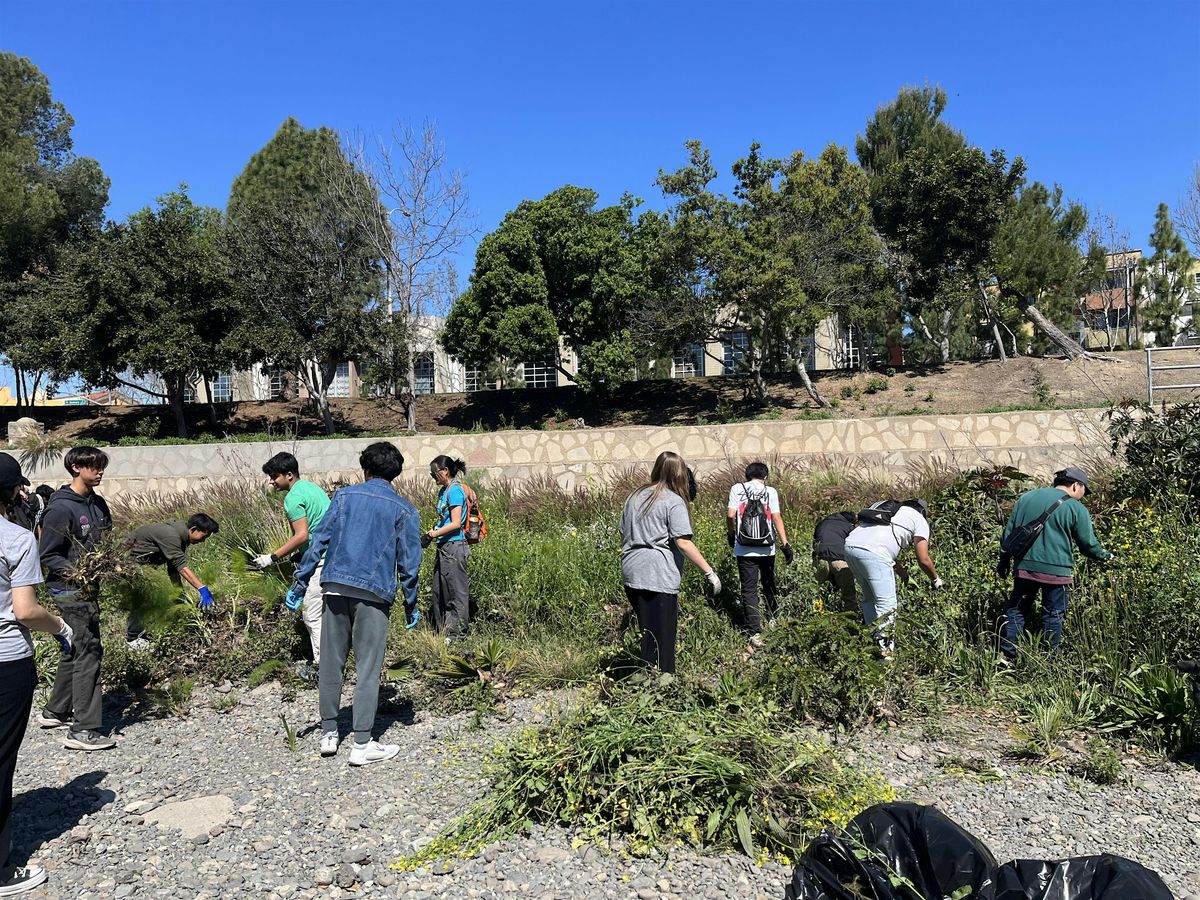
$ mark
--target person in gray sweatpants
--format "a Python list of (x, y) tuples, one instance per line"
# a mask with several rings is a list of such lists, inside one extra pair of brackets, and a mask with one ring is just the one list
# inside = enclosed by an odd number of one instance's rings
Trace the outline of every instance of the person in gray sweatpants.
[(439, 487), (437, 502), (437, 526), (424, 534), (422, 545), (436, 544), (436, 556), (433, 576), (431, 617), (436, 630), (445, 635), (448, 642), (465, 636), (470, 616), (468, 565), (470, 546), (466, 540), (465, 526), (467, 521), (467, 493), (458, 478), (466, 469), (464, 462), (445, 455), (440, 455), (430, 462), (430, 475)]
[(365, 482), (337, 490), (295, 573), (295, 580), (286, 600), (289, 608), (298, 609), (323, 555), (325, 560), (320, 578), (325, 601), (320, 637), (319, 702), (322, 725), (321, 756), (336, 756), (339, 742), (338, 722), (345, 664), (352, 646), (356, 657), (356, 683), (353, 708), (354, 743), (348, 760), (353, 767), (393, 759), (400, 746), (373, 741), (381, 669), (386, 648), (390, 610), (399, 589), (404, 599), (407, 628), (417, 624), (417, 582), (421, 561), (420, 517), (412, 504), (397, 494), (390, 483), (402, 473), (403, 456), (393, 444), (377, 441), (359, 455)]

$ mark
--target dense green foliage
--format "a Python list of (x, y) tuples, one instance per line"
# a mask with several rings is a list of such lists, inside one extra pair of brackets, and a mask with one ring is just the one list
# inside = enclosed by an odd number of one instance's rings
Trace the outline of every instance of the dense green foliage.
[(1145, 301), (1143, 313), (1145, 330), (1154, 334), (1154, 346), (1164, 347), (1173, 345), (1179, 332), (1177, 318), (1184, 314), (1184, 305), (1198, 299), (1193, 271), (1194, 258), (1171, 218), (1167, 204), (1161, 202), (1156, 210), (1155, 225), (1148, 241), (1153, 253), (1140, 261), (1134, 288)]

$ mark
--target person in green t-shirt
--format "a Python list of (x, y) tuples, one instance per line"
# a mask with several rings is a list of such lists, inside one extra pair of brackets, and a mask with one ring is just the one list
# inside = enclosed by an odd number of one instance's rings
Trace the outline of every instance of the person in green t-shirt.
[[(274, 489), (284, 493), (284, 511), (291, 526), (292, 536), (275, 551), (254, 558), (253, 563), (262, 570), (294, 553), (300, 556), (307, 550), (311, 537), (323, 519), (330, 505), (330, 499), (323, 489), (312, 482), (300, 478), (298, 462), (293, 453), (279, 452), (261, 467)], [(304, 624), (309, 633), (314, 667), (320, 663), (321, 623), (324, 607), (321, 580), (323, 558), (309, 582), (300, 607)], [(316, 673), (302, 664), (301, 677), (314, 678)]]

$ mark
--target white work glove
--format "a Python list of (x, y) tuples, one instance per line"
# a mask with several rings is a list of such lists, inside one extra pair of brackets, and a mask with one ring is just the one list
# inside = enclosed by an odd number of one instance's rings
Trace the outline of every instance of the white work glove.
[(704, 576), (711, 588), (714, 595), (720, 594), (722, 589), (722, 584), (719, 577), (714, 570), (709, 570)]
[(60, 630), (53, 635), (60, 647), (61, 654), (64, 659), (71, 659), (74, 655), (74, 637), (73, 630), (69, 624), (64, 619)]
[(252, 562), (259, 570), (264, 570), (271, 566), (275, 561), (270, 554), (263, 554), (253, 558)]
[(943, 579), (939, 576), (934, 579), (931, 586), (935, 589), (944, 589), (946, 585)]

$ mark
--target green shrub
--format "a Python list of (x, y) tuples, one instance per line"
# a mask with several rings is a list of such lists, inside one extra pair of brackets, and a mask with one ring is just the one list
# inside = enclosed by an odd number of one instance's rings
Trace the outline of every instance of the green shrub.
[(833, 724), (852, 726), (863, 724), (874, 715), (882, 699), (886, 683), (885, 663), (881, 659), (875, 642), (855, 615), (827, 613), (798, 621), (786, 621), (766, 634), (765, 652), (756, 655), (757, 670), (754, 675), (768, 695), (800, 717)]
[(889, 386), (889, 382), (887, 378), (879, 375), (874, 375), (869, 378), (864, 389), (864, 393), (869, 394), (876, 394), (887, 390)]
[(1118, 783), (1123, 777), (1123, 768), (1119, 754), (1106, 742), (1098, 738), (1092, 738), (1088, 743), (1088, 754), (1077, 771), (1080, 776), (1099, 785), (1108, 785)]

